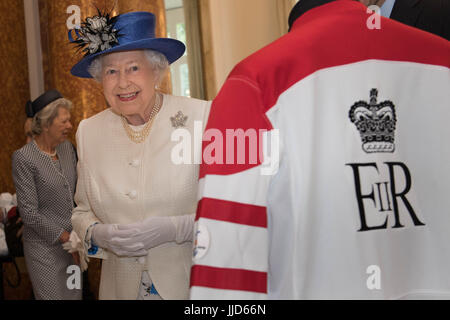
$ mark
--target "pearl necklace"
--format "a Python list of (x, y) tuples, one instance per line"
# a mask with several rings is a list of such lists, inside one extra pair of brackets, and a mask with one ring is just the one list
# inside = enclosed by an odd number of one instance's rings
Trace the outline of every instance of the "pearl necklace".
[(41, 149), (43, 148), (40, 148), (36, 141), (37, 140), (33, 140), (36, 145), (41, 152), (46, 154), (47, 155), (51, 157), (56, 157), (57, 151), (56, 153), (56, 149), (54, 153), (50, 153), (43, 150)]
[(51, 157), (55, 157), (56, 155), (56, 151), (53, 153), (49, 153), (45, 151), (42, 151)]
[(155, 102), (150, 114), (149, 120), (148, 121), (145, 125), (142, 130), (138, 131), (133, 130), (123, 115), (121, 117), (122, 123), (126, 133), (130, 140), (134, 142), (135, 143), (142, 143), (147, 137), (150, 131), (151, 126), (153, 122), (154, 118), (159, 111), (162, 105), (162, 103), (160, 103), (161, 98), (159, 93), (156, 93)]

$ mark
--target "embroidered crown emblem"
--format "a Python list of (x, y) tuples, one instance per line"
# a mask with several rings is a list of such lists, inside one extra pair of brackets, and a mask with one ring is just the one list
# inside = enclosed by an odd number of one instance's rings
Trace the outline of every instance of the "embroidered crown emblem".
[(362, 144), (362, 148), (366, 153), (385, 152), (394, 152), (395, 148), (394, 140), (395, 136), (396, 117), (394, 105), (391, 101), (384, 101), (380, 103), (377, 103), (378, 90), (373, 88), (370, 92), (370, 100), (369, 104), (364, 101), (359, 101), (353, 104), (349, 112), (349, 117), (351, 122), (354, 123), (360, 133)]

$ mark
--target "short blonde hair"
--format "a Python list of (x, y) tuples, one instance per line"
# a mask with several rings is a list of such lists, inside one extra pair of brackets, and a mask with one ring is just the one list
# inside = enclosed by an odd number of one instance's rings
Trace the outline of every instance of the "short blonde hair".
[(31, 127), (31, 131), (33, 135), (40, 135), (42, 132), (44, 127), (48, 127), (51, 126), (54, 120), (58, 114), (59, 108), (64, 108), (69, 111), (72, 109), (72, 103), (70, 100), (63, 98), (59, 98), (49, 104), (37, 113), (33, 118)]

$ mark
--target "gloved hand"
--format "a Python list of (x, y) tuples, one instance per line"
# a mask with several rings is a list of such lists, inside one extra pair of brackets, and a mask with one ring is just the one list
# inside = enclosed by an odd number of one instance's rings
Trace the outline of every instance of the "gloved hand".
[(69, 236), (69, 240), (63, 243), (62, 242), (62, 247), (67, 251), (70, 253), (73, 253), (78, 251), (78, 248), (81, 243), (81, 240), (79, 239), (77, 234), (73, 231), (72, 231)]
[(86, 256), (83, 252), (83, 248), (82, 243), (75, 231), (72, 231), (70, 234), (69, 240), (66, 242), (62, 244), (62, 247), (71, 254), (76, 264), (81, 266), (82, 271), (86, 270), (88, 266), (88, 260)]
[(163, 217), (150, 217), (141, 222), (124, 225), (119, 225), (118, 229), (122, 231), (133, 230), (138, 230), (134, 235), (134, 240), (139, 243), (143, 243), (145, 249), (149, 249), (160, 245), (167, 242), (176, 241), (178, 244), (186, 241), (192, 241), (193, 234), (194, 216), (192, 215), (185, 215), (187, 216)]
[(91, 240), (93, 244), (102, 248), (107, 249), (119, 256), (130, 256), (132, 257), (143, 256), (147, 254), (143, 243), (136, 240), (135, 234), (140, 231), (136, 228), (129, 228), (120, 230), (117, 224), (95, 224), (92, 229)]
[(62, 246), (64, 250), (68, 251), (68, 253), (72, 253), (77, 251), (77, 249), (72, 247), (72, 243), (69, 241), (64, 243), (63, 242)]

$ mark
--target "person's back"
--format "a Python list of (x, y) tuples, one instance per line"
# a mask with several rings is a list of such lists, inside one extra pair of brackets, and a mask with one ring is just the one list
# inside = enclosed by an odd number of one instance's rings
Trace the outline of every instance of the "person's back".
[[(272, 175), (263, 172), (265, 165), (260, 163), (201, 165), (202, 186), (197, 219), (197, 238), (191, 284), (191, 298), (227, 298), (317, 299), (328, 298), (450, 298), (450, 243), (447, 238), (450, 227), (450, 200), (446, 193), (450, 190), (450, 147), (445, 137), (450, 137), (450, 128), (447, 124), (450, 96), (450, 44), (443, 39), (388, 19), (381, 19), (381, 29), (368, 30), (366, 8), (356, 1), (337, 0), (310, 10), (297, 19), (288, 34), (246, 59), (233, 70), (213, 104), (207, 128), (219, 128), (225, 135), (226, 129), (278, 129), (280, 154), (278, 171)], [(265, 155), (267, 160), (276, 158), (273, 153)], [(205, 241), (202, 234), (209, 234), (209, 241)]]

